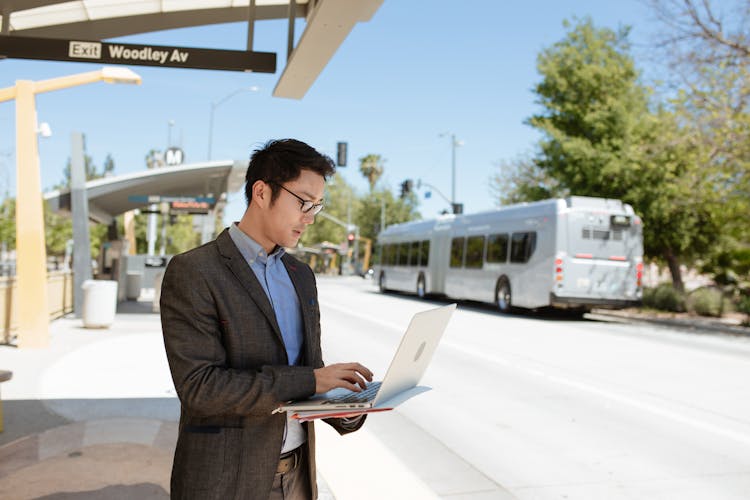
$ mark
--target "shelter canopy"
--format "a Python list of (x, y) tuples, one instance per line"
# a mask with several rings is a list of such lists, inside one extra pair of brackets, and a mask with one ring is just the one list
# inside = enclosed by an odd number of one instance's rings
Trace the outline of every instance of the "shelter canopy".
[[(129, 210), (145, 208), (149, 203), (133, 199), (146, 196), (205, 197), (214, 197), (219, 205), (226, 203), (225, 193), (238, 191), (242, 187), (247, 167), (247, 162), (235, 161), (214, 161), (209, 162), (166, 167), (88, 181), (86, 185), (86, 193), (89, 203), (89, 218), (96, 222), (108, 224), (117, 216)], [(54, 212), (71, 212), (71, 200), (70, 191), (66, 189), (61, 191), (53, 191), (43, 195)]]
[(297, 45), (287, 56), (287, 63), (274, 91), (273, 96), (301, 99), (357, 22), (369, 21), (384, 0), (96, 0), (0, 0), (0, 34), (69, 39), (98, 40), (163, 30), (231, 22), (247, 22), (249, 31), (247, 50), (252, 50), (253, 25), (256, 20), (289, 19), (289, 34), (293, 34), (295, 17), (305, 17), (306, 25)]

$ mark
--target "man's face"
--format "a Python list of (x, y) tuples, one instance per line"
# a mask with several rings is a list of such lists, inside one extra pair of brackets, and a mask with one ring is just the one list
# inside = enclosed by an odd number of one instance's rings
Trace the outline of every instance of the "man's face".
[(301, 236), (307, 227), (314, 222), (314, 210), (304, 213), (301, 209), (301, 201), (295, 195), (302, 199), (318, 203), (323, 201), (325, 182), (324, 177), (312, 171), (302, 169), (298, 178), (283, 184), (285, 190), (277, 187), (279, 195), (266, 212), (267, 217), (264, 224), (267, 236), (274, 244), (285, 247), (296, 247)]

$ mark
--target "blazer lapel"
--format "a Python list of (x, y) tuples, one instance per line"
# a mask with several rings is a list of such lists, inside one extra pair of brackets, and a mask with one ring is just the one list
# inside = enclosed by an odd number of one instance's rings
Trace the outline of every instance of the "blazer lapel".
[(250, 297), (256, 304), (270, 323), (279, 340), (283, 344), (283, 340), (274, 311), (266, 294), (259, 282), (256, 276), (239, 251), (232, 240), (226, 228), (217, 238), (217, 245), (221, 254), (226, 259), (225, 264), (238, 279), (247, 292)]
[(313, 344), (312, 337), (314, 330), (313, 318), (315, 317), (315, 309), (318, 307), (315, 300), (316, 295), (310, 280), (305, 278), (300, 272), (298, 266), (301, 264), (287, 254), (281, 257), (283, 262), (297, 294), (302, 313), (304, 328), (305, 350), (307, 361), (313, 360), (313, 354), (310, 350)]

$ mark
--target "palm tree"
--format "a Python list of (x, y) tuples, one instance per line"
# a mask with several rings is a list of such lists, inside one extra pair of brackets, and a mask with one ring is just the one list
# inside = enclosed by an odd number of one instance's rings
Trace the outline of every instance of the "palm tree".
[(359, 159), (360, 165), (359, 169), (363, 176), (368, 180), (371, 192), (372, 192), (376, 183), (383, 173), (384, 169), (383, 164), (385, 160), (378, 154), (369, 154)]

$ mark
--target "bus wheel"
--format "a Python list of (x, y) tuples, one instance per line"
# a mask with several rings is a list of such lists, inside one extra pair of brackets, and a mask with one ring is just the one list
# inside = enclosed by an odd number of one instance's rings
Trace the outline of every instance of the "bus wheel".
[(382, 271), (379, 276), (379, 282), (378, 280), (379, 290), (381, 292), (385, 292), (386, 290), (385, 275)]
[(497, 306), (502, 313), (509, 313), (511, 310), (511, 301), (512, 299), (510, 285), (506, 278), (501, 278), (496, 288), (496, 293), (495, 302)]
[(419, 298), (424, 298), (426, 293), (424, 275), (420, 274), (417, 281), (416, 293)]

